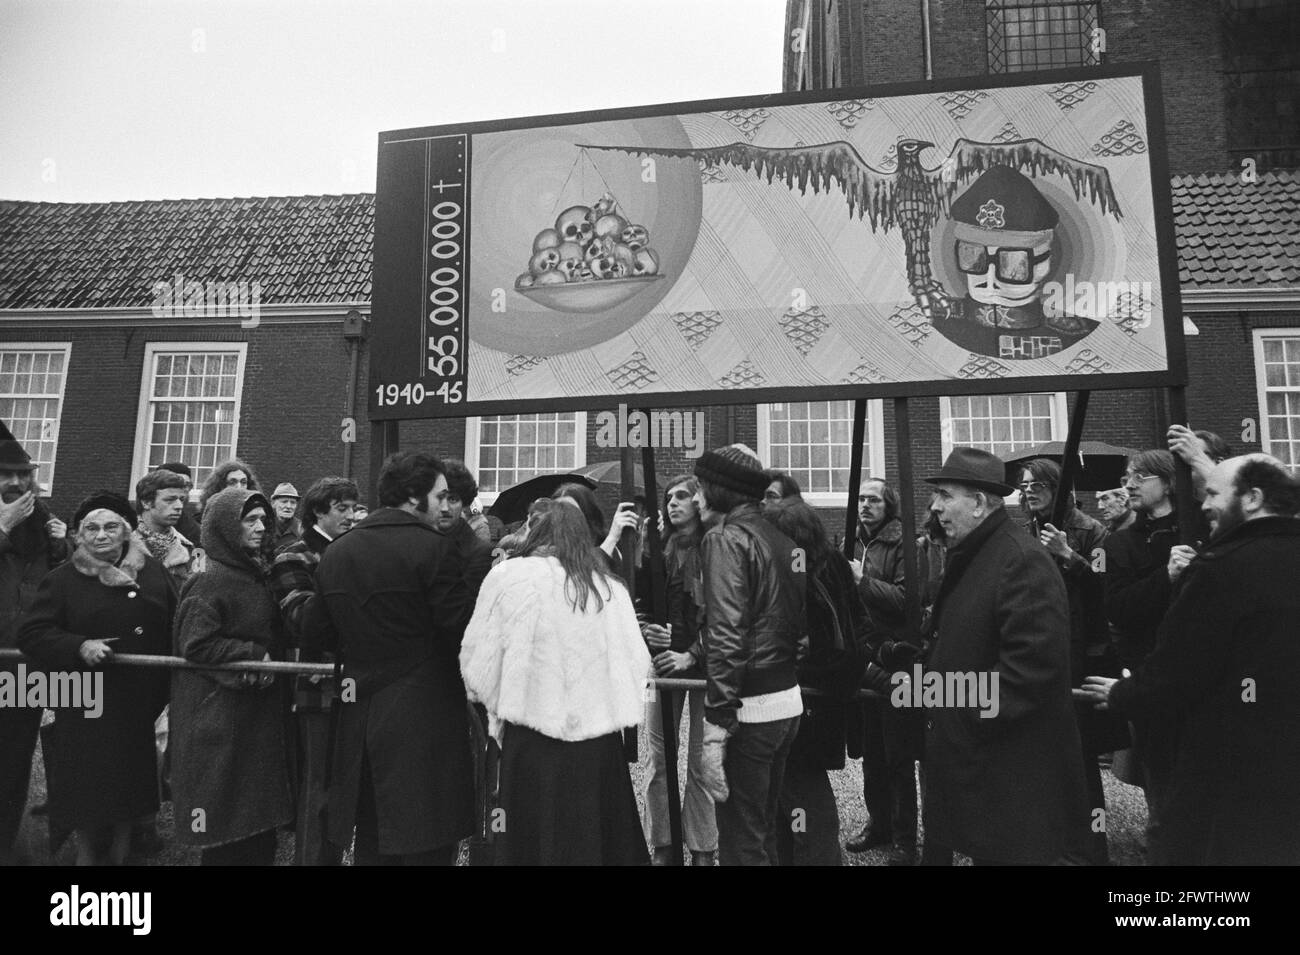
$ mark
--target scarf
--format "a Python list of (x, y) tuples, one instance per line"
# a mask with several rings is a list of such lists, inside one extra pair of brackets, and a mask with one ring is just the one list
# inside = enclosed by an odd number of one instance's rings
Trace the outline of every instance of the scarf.
[(128, 540), (121, 557), (115, 562), (106, 561), (92, 555), (86, 548), (79, 546), (73, 552), (71, 560), (76, 570), (85, 576), (97, 578), (103, 585), (111, 587), (136, 587), (138, 573), (144, 567), (148, 557), (147, 550), (133, 537)]

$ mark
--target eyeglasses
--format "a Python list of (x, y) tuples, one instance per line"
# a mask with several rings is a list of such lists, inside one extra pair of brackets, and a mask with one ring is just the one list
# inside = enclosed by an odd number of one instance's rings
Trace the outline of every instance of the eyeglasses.
[(1159, 475), (1132, 473), (1126, 474), (1126, 480), (1133, 480), (1142, 483), (1159, 477)]
[(97, 535), (102, 531), (111, 534), (115, 534), (119, 532), (123, 529), (124, 525), (116, 522), (111, 522), (102, 526), (95, 524), (82, 524), (81, 529), (82, 533), (90, 536)]
[(964, 273), (982, 275), (987, 273), (990, 259), (996, 259), (996, 277), (1003, 282), (1023, 284), (1032, 282), (1034, 267), (1050, 258), (1050, 251), (1036, 256), (1033, 249), (1015, 248), (998, 248), (991, 257), (986, 246), (962, 240), (956, 240), (957, 267)]
[(1024, 493), (1037, 492), (1049, 489), (1052, 486), (1047, 483), (1040, 481), (1032, 481), (1018, 484), (1017, 486), (1020, 491)]

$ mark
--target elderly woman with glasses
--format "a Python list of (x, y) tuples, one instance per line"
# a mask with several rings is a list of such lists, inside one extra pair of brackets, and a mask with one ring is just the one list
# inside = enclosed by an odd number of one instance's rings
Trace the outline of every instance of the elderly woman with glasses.
[[(1071, 629), (1071, 686), (1080, 688), (1085, 677), (1095, 672), (1118, 673), (1112, 657), (1109, 629), (1105, 615), (1103, 578), (1093, 568), (1101, 566), (1108, 529), (1078, 508), (1071, 494), (1060, 528), (1052, 523), (1054, 506), (1060, 489), (1061, 467), (1050, 459), (1033, 459), (1024, 464), (1019, 481), (1020, 505), (1029, 516), (1022, 526), (1041, 542), (1054, 559), (1066, 585)], [(1104, 794), (1097, 755), (1127, 745), (1126, 726), (1082, 703), (1076, 705), (1090, 808), (1104, 810)], [(1109, 863), (1105, 833), (1081, 827), (1068, 841), (1066, 858), (1076, 863), (1102, 865)]]
[(69, 831), (77, 831), (77, 865), (123, 864), (127, 858), (133, 821), (154, 814), (159, 807), (153, 724), (168, 699), (166, 670), (110, 666), (115, 653), (164, 654), (169, 650), (176, 596), (166, 571), (131, 534), (137, 516), (128, 501), (116, 494), (100, 493), (84, 500), (74, 517), (76, 547), (70, 560), (50, 572), (41, 582), (35, 601), (19, 632), (17, 645), (41, 667), (75, 673), (82, 698), (51, 701), (56, 719), (42, 734), (47, 777), (51, 839), (57, 845)]

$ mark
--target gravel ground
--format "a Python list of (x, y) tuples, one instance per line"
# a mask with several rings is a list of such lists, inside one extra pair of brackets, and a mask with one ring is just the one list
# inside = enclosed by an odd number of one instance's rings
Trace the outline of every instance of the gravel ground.
[[(1108, 818), (1109, 843), (1112, 865), (1143, 865), (1141, 837), (1146, 820), (1145, 802), (1141, 790), (1117, 781), (1107, 768), (1103, 770)], [(830, 773), (831, 784), (839, 807), (841, 844), (857, 835), (866, 823), (867, 815), (863, 799), (860, 760), (851, 760), (843, 770)], [(28, 814), (19, 837), (19, 851), (36, 864), (72, 865), (75, 861), (75, 849), (70, 838), (53, 859), (48, 852), (48, 832), (45, 817)], [(165, 803), (159, 815), (159, 830), (165, 839), (162, 854), (150, 859), (131, 860), (133, 865), (198, 865), (199, 851), (179, 846), (171, 838), (171, 803)], [(643, 727), (639, 741), (640, 762), (629, 766), (639, 809), (644, 813), (647, 745)], [(884, 848), (857, 854), (842, 852), (843, 864), (859, 866), (886, 865), (888, 853)], [(33, 767), (29, 804), (45, 801), (45, 783), (39, 745)], [(277, 852), (277, 865), (290, 865), (292, 858), (292, 835), (281, 832)], [(679, 751), (679, 783), (684, 784), (686, 774), (685, 755), (685, 728)], [(962, 857), (958, 857), (958, 864), (970, 864)]]

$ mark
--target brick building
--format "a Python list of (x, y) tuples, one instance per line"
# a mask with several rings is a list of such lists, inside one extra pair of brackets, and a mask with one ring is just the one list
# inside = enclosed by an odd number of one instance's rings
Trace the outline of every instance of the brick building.
[[(342, 196), (60, 204), (0, 201), (0, 414), (38, 462), (55, 511), (68, 516), (82, 495), (100, 487), (129, 492), (147, 467), (178, 457), (194, 465), (199, 481), (213, 463), (235, 454), (253, 463), (266, 487), (287, 479), (301, 488), (323, 473), (351, 473), (368, 498), (372, 451), (365, 409), (369, 391), (364, 319), (370, 311), (374, 196)], [(1055, 0), (792, 0), (787, 10), (786, 89), (909, 81), (1038, 68), (1161, 59), (1189, 369), (1188, 410), (1193, 426), (1214, 429), (1241, 451), (1264, 449), (1300, 465), (1300, 177), (1299, 42), (1300, 5), (1259, 0), (1100, 0), (1068, 3)], [(618, 455), (596, 441), (598, 407), (582, 413), (402, 422), (399, 443), (465, 459), (480, 478), (485, 505), (502, 489), (539, 471), (568, 470)], [(768, 463), (791, 470), (835, 531), (843, 528), (850, 436), (850, 401), (681, 408), (704, 413), (706, 448), (736, 440), (751, 444)], [(1059, 394), (911, 399), (912, 448), (918, 474), (936, 468), (952, 443), (977, 444), (1001, 453), (1066, 435), (1067, 395)], [(1161, 393), (1147, 391), (1094, 392), (1084, 437), (1138, 448), (1159, 444), (1168, 418)], [(869, 401), (864, 473), (895, 478), (892, 401)], [(660, 449), (656, 468), (663, 479), (692, 466), (682, 449)], [(1242, 181), (1243, 159), (1255, 160), (1255, 182)]]

